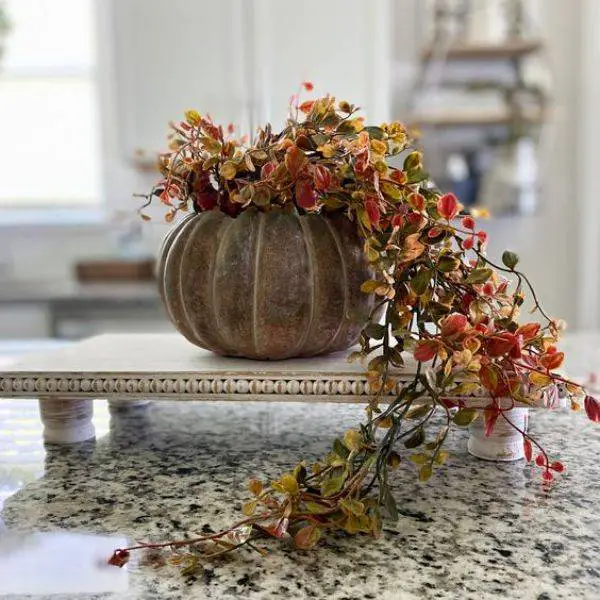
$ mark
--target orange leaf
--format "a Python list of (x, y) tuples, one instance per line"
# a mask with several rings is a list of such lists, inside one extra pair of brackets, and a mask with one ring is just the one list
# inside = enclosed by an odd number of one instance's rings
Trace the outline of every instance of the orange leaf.
[(561, 366), (564, 360), (564, 353), (560, 352), (553, 353), (548, 353), (544, 355), (540, 358), (540, 362), (543, 366), (549, 370), (555, 370)]
[(315, 101), (313, 100), (309, 100), (300, 104), (298, 108), (302, 112), (306, 114), (310, 112), (313, 107), (315, 103)]
[(307, 161), (307, 157), (303, 151), (295, 145), (291, 145), (286, 151), (285, 160), (285, 164), (288, 171), (293, 178), (296, 178), (306, 163)]

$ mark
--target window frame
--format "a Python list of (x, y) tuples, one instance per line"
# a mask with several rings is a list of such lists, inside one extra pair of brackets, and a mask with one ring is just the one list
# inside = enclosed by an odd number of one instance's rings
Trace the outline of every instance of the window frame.
[(40, 227), (44, 229), (57, 227), (62, 228), (97, 227), (106, 228), (109, 221), (109, 202), (107, 202), (107, 157), (112, 148), (109, 141), (116, 133), (107, 129), (115, 129), (107, 115), (116, 114), (115, 89), (113, 59), (115, 31), (113, 4), (114, 0), (91, 0), (93, 7), (94, 57), (96, 63), (89, 67), (67, 67), (12, 68), (1, 64), (3, 81), (13, 81), (21, 79), (30, 81), (72, 78), (76, 80), (88, 79), (92, 85), (92, 93), (96, 107), (96, 118), (98, 158), (98, 197), (92, 202), (61, 202), (60, 200), (44, 202), (27, 202), (19, 206), (8, 203), (0, 204), (0, 228), (23, 227), (27, 229)]

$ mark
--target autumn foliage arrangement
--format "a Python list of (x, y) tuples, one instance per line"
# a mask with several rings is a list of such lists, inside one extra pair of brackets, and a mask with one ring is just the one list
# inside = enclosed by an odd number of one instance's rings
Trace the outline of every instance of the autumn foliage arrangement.
[[(172, 125), (170, 152), (160, 156), (161, 179), (146, 197), (143, 209), (156, 199), (166, 205), (168, 222), (180, 212), (220, 210), (233, 217), (248, 209), (343, 216), (354, 223), (376, 277), (362, 284), (362, 292), (377, 296), (378, 312), (362, 331), (359, 350), (349, 358), (363, 361), (374, 398), (367, 407), (365, 421), (333, 441), (330, 453), (312, 465), (302, 462), (270, 484), (254, 479), (249, 482), (250, 499), (243, 507), (244, 517), (224, 531), (183, 541), (141, 545), (115, 551), (109, 562), (122, 567), (134, 549), (157, 553), (162, 548), (175, 552), (172, 560), (190, 573), (207, 557), (214, 557), (245, 546), (264, 554), (263, 541), (291, 536), (298, 548), (310, 548), (330, 531), (379, 535), (383, 515), (397, 519), (397, 508), (388, 483), (390, 472), (401, 464), (400, 449), (407, 451), (421, 481), (426, 481), (448, 456), (443, 447), (451, 427), (465, 427), (482, 417), (488, 434), (500, 418), (513, 426), (508, 412), (512, 407), (554, 402), (561, 388), (575, 411), (583, 407), (590, 420), (600, 423), (600, 403), (577, 384), (556, 373), (565, 358), (556, 346), (563, 323), (545, 314), (526, 275), (518, 269), (518, 256), (506, 250), (499, 265), (486, 257), (487, 234), (476, 223), (477, 214), (468, 214), (452, 194), (442, 194), (432, 183), (405, 127), (399, 121), (367, 127), (353, 105), (330, 96), (300, 102), (298, 95), (292, 98), (290, 116), (282, 132), (273, 132), (269, 124), (251, 140), (234, 138), (233, 126), (225, 129), (192, 109), (182, 122)], [(564, 470), (528, 432), (521, 430), (526, 459), (538, 468), (546, 485)], [(397, 385), (395, 374), (408, 356), (417, 362), (414, 378), (395, 396), (388, 395)], [(530, 322), (519, 315), (527, 292), (542, 322)], [(463, 399), (479, 395), (486, 398), (485, 411), (476, 410)], [(442, 414), (442, 426), (430, 432), (433, 415)]]

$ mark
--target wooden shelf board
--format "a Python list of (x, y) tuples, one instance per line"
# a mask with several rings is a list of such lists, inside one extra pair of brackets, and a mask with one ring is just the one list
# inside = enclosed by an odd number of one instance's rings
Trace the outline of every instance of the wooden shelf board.
[(465, 111), (459, 111), (453, 112), (449, 111), (444, 113), (433, 113), (430, 115), (424, 115), (415, 116), (411, 121), (409, 125), (423, 127), (442, 127), (493, 126), (507, 126), (520, 121), (530, 125), (541, 124), (544, 120), (543, 114), (525, 114), (518, 117), (504, 112), (494, 111), (490, 112), (478, 111), (469, 112)]
[[(543, 46), (542, 42), (538, 40), (514, 39), (499, 44), (481, 43), (455, 43), (441, 56), (446, 60), (494, 60), (519, 58), (539, 51)], [(435, 56), (433, 45), (422, 50), (422, 60), (429, 60)]]

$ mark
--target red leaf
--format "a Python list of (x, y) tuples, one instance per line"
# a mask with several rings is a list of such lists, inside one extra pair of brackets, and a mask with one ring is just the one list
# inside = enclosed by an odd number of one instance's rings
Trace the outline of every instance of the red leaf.
[(296, 190), (296, 202), (298, 206), (306, 210), (311, 210), (316, 207), (317, 199), (317, 195), (311, 182), (307, 180), (302, 180), (297, 182), (295, 190)]
[(485, 428), (484, 433), (486, 437), (492, 435), (495, 425), (500, 414), (500, 411), (498, 407), (494, 406), (494, 407), (484, 409), (484, 418)]
[(437, 209), (440, 215), (444, 218), (449, 221), (455, 218), (458, 213), (459, 209), (458, 202), (454, 194), (449, 193), (442, 196), (438, 199), (437, 204)]
[(535, 461), (536, 465), (541, 467), (546, 465), (546, 460), (544, 456), (545, 455), (539, 454), (536, 457)]
[(484, 231), (479, 231), (477, 234), (477, 236), (481, 244), (486, 244), (488, 239), (488, 234)]
[(486, 347), (487, 352), (490, 357), (497, 357), (509, 353), (518, 342), (516, 336), (508, 332), (505, 332), (498, 334), (491, 337), (487, 340)]
[(532, 444), (531, 443), (529, 439), (525, 438), (523, 440), (525, 458), (527, 462), (531, 462), (533, 454)]
[(268, 162), (263, 165), (263, 166), (261, 170), (261, 177), (262, 179), (266, 179), (270, 177), (270, 176), (276, 168), (276, 165), (272, 162)]
[(438, 348), (437, 343), (433, 340), (423, 340), (418, 342), (414, 351), (414, 357), (416, 361), (422, 362), (426, 362), (434, 358), (437, 353)]
[(418, 193), (413, 193), (408, 197), (408, 202), (414, 210), (420, 211), (424, 210), (425, 206), (425, 199), (423, 195)]
[(555, 461), (548, 467), (558, 473), (560, 473), (564, 472), (565, 468), (563, 464), (559, 461)]
[(322, 165), (316, 165), (314, 172), (314, 181), (316, 189), (320, 191), (326, 191), (330, 187), (331, 183), (331, 172), (327, 168)]
[(312, 82), (308, 81), (304, 81), (302, 84), (302, 86), (305, 90), (310, 92), (311, 91), (314, 89), (314, 85)]
[(449, 409), (457, 407), (458, 405), (457, 403), (448, 398), (441, 398), (440, 401), (442, 405)]
[(404, 219), (402, 215), (400, 214), (395, 214), (392, 218), (392, 225), (395, 229), (396, 228), (402, 227)]
[(391, 180), (399, 184), (403, 184), (405, 183), (407, 178), (405, 172), (397, 169), (394, 169), (389, 176)]
[(424, 226), (427, 220), (424, 216), (418, 213), (414, 212), (410, 212), (410, 213), (406, 215), (406, 220), (418, 230), (421, 230)]
[(379, 230), (381, 215), (378, 204), (373, 198), (368, 198), (365, 203), (365, 208), (369, 217), (369, 219), (373, 227)]
[(597, 423), (600, 422), (600, 402), (593, 397), (589, 395), (585, 397), (584, 404), (585, 411), (587, 415), (590, 420)]

